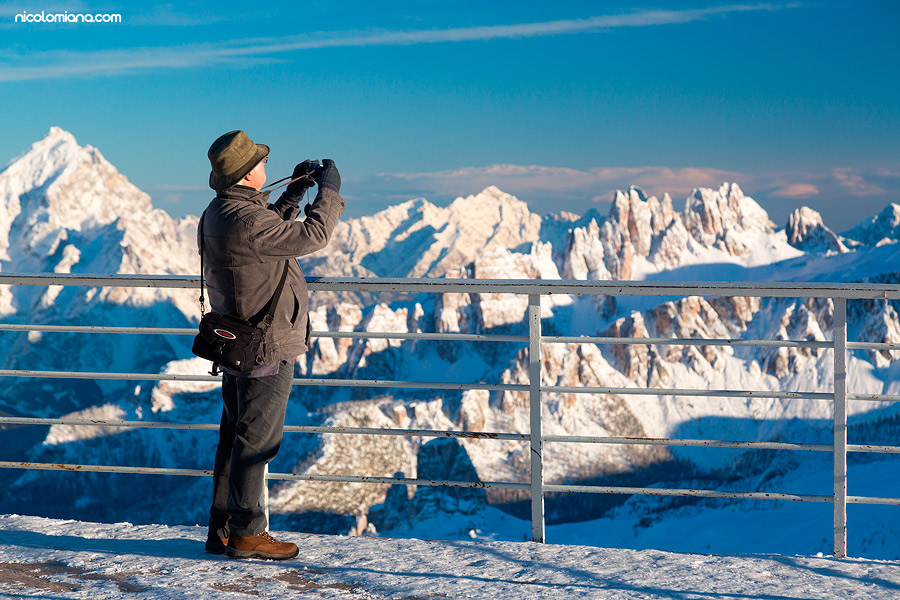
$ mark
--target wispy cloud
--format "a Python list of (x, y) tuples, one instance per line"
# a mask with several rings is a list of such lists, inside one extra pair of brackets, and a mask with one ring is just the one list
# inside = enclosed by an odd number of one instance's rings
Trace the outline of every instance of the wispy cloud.
[(321, 32), (308, 35), (249, 40), (236, 40), (221, 44), (192, 44), (173, 47), (136, 47), (123, 50), (102, 50), (90, 52), (49, 51), (20, 57), (15, 66), (0, 65), (0, 81), (11, 81), (106, 76), (152, 69), (179, 69), (238, 63), (252, 57), (262, 57), (314, 49), (349, 47), (394, 46), (510, 39), (593, 33), (618, 28), (683, 24), (735, 13), (784, 10), (799, 6), (795, 4), (749, 4), (685, 10), (654, 10), (532, 23), (421, 30), (380, 30), (357, 32)]
[(772, 197), (795, 199), (807, 198), (819, 195), (820, 191), (818, 187), (814, 185), (806, 183), (793, 183), (776, 188), (771, 193)]
[(859, 197), (885, 194), (886, 190), (880, 186), (866, 180), (860, 173), (848, 168), (837, 168), (832, 171), (833, 178), (851, 195)]

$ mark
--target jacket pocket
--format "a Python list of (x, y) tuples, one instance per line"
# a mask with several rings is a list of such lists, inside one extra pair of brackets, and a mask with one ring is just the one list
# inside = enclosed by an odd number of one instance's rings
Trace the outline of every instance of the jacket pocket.
[(290, 321), (292, 329), (296, 329), (298, 324), (298, 320), (300, 316), (301, 308), (301, 302), (293, 283), (291, 283), (290, 288), (292, 293), (293, 307), (291, 312)]
[(306, 323), (306, 327), (305, 344), (308, 349), (310, 345), (311, 331), (311, 322), (307, 314)]

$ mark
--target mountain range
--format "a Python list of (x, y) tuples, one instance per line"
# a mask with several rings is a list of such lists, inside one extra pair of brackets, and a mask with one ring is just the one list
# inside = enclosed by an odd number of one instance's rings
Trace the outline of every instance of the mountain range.
[[(813, 209), (799, 206), (781, 229), (735, 182), (716, 188), (696, 188), (684, 201), (649, 196), (636, 187), (616, 192), (608, 214), (533, 214), (525, 203), (493, 186), (440, 208), (420, 197), (338, 225), (327, 249), (300, 260), (307, 276), (613, 280), (858, 281), (896, 284), (900, 279), (900, 205), (893, 204), (844, 233), (833, 232)], [(544, 394), (544, 433), (605, 436), (668, 437), (831, 443), (831, 405), (815, 400), (692, 398), (652, 395), (652, 387), (831, 391), (832, 359), (823, 349), (549, 344), (544, 347), (542, 379), (549, 385), (651, 388), (647, 396)], [(0, 272), (197, 274), (196, 216), (173, 220), (90, 146), (81, 147), (70, 133), (56, 127), (0, 172)], [(271, 497), (273, 528), (339, 533), (517, 539), (529, 512), (527, 496), (512, 492), (335, 483), (274, 484)], [(545, 481), (831, 494), (830, 454), (552, 442), (545, 449)], [(543, 329), (563, 335), (588, 335), (830, 340), (834, 306), (816, 299), (588, 297), (554, 296), (543, 299)], [(528, 481), (530, 448), (513, 441), (288, 434), (271, 470), (288, 472)], [(5, 470), (0, 476), (7, 489), (0, 510), (86, 520), (203, 524), (211, 485), (201, 478)], [(528, 397), (516, 392), (352, 389), (296, 386), (288, 409), (287, 424), (528, 432)], [(547, 496), (549, 530), (582, 542), (730, 552), (726, 542), (701, 528), (687, 536), (679, 524), (703, 518), (718, 524), (782, 518), (785, 503), (571, 494)], [(527, 350), (515, 344), (317, 338), (297, 366), (297, 376), (519, 383), (527, 381)], [(217, 383), (7, 379), (0, 393), (0, 413), (15, 415), (214, 423), (221, 410)], [(312, 293), (310, 319), (315, 331), (525, 333), (527, 298), (504, 294), (342, 295)], [(5, 428), (6, 460), (210, 468), (216, 441), (214, 432), (56, 426)], [(1, 286), (0, 322), (17, 323), (191, 327), (200, 317), (195, 290)], [(4, 369), (204, 374), (209, 364), (191, 356), (188, 336), (5, 332), (0, 354)], [(851, 554), (892, 558), (900, 556), (900, 510), (876, 519), (883, 507), (857, 507), (859, 530), (851, 523)], [(900, 343), (897, 304), (886, 300), (849, 302), (850, 339)], [(849, 363), (851, 391), (898, 394), (896, 351), (853, 351)], [(900, 430), (896, 404), (851, 401), (851, 443), (892, 444)], [(739, 551), (828, 552), (827, 520)], [(890, 457), (865, 454), (851, 456), (851, 494), (890, 495), (877, 468), (897, 470)], [(585, 538), (576, 523), (598, 526), (597, 536)]]

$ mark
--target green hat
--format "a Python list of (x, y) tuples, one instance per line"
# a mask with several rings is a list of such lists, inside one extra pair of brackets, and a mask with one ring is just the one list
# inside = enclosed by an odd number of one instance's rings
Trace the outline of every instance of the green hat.
[(263, 159), (269, 154), (270, 150), (268, 146), (261, 144), (255, 144), (243, 130), (234, 130), (221, 136), (213, 142), (208, 151), (208, 156), (212, 169), (209, 180), (210, 187), (214, 190), (221, 191), (235, 185)]

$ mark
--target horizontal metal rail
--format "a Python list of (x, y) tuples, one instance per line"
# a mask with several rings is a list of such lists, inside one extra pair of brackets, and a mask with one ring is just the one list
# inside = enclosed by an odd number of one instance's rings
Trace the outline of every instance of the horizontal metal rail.
[(709, 447), (755, 449), (821, 451), (830, 452), (834, 450), (832, 445), (801, 444), (795, 443), (737, 441), (693, 439), (665, 438), (606, 437), (590, 436), (544, 435), (542, 439), (546, 442), (573, 443), (590, 443), (628, 445), (674, 446), (685, 447)]
[[(351, 332), (311, 331), (311, 338), (386, 339), (410, 339), (436, 341), (481, 341), (527, 343), (529, 338), (523, 335), (504, 335), (482, 334), (403, 332)], [(196, 335), (198, 331), (196, 327), (192, 328), (125, 327), (24, 324), (0, 324), (0, 331), (30, 331), (60, 333), (148, 334), (165, 335)]]
[[(834, 341), (777, 340), (730, 339), (716, 338), (636, 338), (597, 336), (541, 336), (542, 343), (587, 343), (617, 345), (709, 346), (756, 347), (771, 347), (833, 349)], [(847, 348), (852, 349), (883, 350), (900, 350), (900, 343), (862, 342), (847, 342)]]
[[(595, 443), (606, 444), (736, 448), (782, 450), (833, 451), (833, 445), (824, 445), (789, 443), (667, 438), (651, 438), (551, 435), (544, 434), (541, 439), (546, 442), (573, 443)], [(410, 437), (444, 437), (470, 439), (490, 439), (512, 441), (526, 441), (530, 439), (530, 434), (501, 432), (484, 432), (439, 430), (318, 426), (294, 426), (286, 425), (283, 430), (287, 433), (376, 435)], [(0, 424), (17, 425), (58, 425), (187, 430), (218, 430), (219, 425), (214, 423), (196, 423), (153, 421), (135, 421), (99, 419), (21, 417), (0, 416)], [(848, 452), (900, 454), (900, 446), (848, 444)]]
[[(529, 440), (529, 434), (497, 432), (484, 432), (408, 429), (391, 429), (323, 426), (292, 426), (286, 425), (283, 430), (287, 433), (378, 435), (391, 436), (445, 437), (479, 439), (490, 439), (516, 441)], [(0, 424), (27, 425), (58, 425), (161, 429), (188, 430), (211, 430), (218, 431), (220, 425), (212, 423), (193, 423), (150, 421), (133, 421), (98, 419), (54, 418), (14, 417), (0, 416)]]
[[(711, 346), (754, 347), (785, 347), (827, 349), (833, 348), (833, 341), (770, 340), (671, 338), (636, 338), (593, 336), (541, 336), (541, 344), (557, 343), (625, 345)], [(311, 338), (388, 339), (405, 339), (439, 341), (482, 341), (520, 343), (527, 343), (530, 339), (525, 335), (477, 334), (416, 332), (315, 331), (311, 332)], [(0, 324), (0, 331), (71, 333), (136, 334), (147, 335), (197, 335), (197, 328), (125, 327), (26, 324)], [(900, 350), (900, 343), (858, 342), (847, 342), (848, 349), (887, 350)]]
[(169, 328), (147, 327), (128, 327), (94, 326), (54, 325), (24, 324), (0, 324), (0, 331), (28, 331), (62, 333), (86, 333), (93, 334), (97, 333), (110, 334), (189, 335), (197, 335), (198, 328)]
[(833, 342), (827, 341), (762, 340), (725, 339), (719, 338), (700, 339), (694, 338), (634, 338), (599, 336), (541, 336), (542, 343), (569, 343), (580, 344), (587, 343), (617, 345), (653, 345), (686, 346), (722, 346), (745, 347), (784, 347), (828, 349), (833, 348)]
[(900, 343), (878, 342), (852, 342), (848, 341), (846, 345), (848, 349), (886, 350), (900, 350)]
[(900, 506), (900, 498), (869, 497), (867, 496), (847, 496), (847, 503), (867, 504), (888, 505), (896, 505)]
[[(766, 390), (707, 390), (687, 388), (637, 388), (574, 386), (543, 386), (539, 387), (542, 392), (606, 394), (654, 396), (662, 395), (708, 397), (759, 398), (781, 398), (831, 400), (833, 395), (826, 393), (797, 392)], [(295, 378), (292, 385), (309, 386), (400, 388), (504, 391), (528, 391), (531, 387), (521, 384), (503, 384), (436, 382), (411, 382), (399, 380), (371, 380), (353, 379)], [(66, 378), (108, 380), (221, 382), (220, 376), (183, 374), (117, 373), (68, 371), (0, 370), (0, 377)]]
[[(674, 488), (651, 488), (604, 486), (567, 485), (562, 484), (544, 484), (544, 490), (548, 492), (562, 492), (637, 495), (673, 496), (713, 498), (789, 501), (805, 501), (810, 502), (833, 503), (833, 496), (777, 493), (773, 492), (737, 492), (714, 490)], [(900, 498), (893, 498), (858, 496), (847, 496), (845, 501), (849, 503), (866, 504), (900, 505)]]
[(870, 394), (848, 393), (846, 398), (849, 400), (873, 401), (890, 402), (900, 402), (900, 395), (882, 394)]
[[(541, 336), (541, 343), (556, 343), (626, 345), (703, 346), (762, 347), (783, 347), (825, 349), (833, 349), (833, 341), (770, 340), (671, 338), (636, 338), (593, 336)], [(527, 343), (530, 339), (525, 335), (475, 334), (415, 332), (314, 331), (310, 333), (310, 338), (387, 339), (444, 341), (487, 341), (494, 342)], [(0, 331), (68, 333), (86, 333), (160, 335), (197, 335), (197, 328), (125, 327), (25, 324), (0, 324)], [(900, 343), (856, 342), (847, 342), (848, 349), (887, 350), (900, 350)]]
[(203, 430), (213, 430), (218, 431), (220, 425), (211, 423), (197, 423), (150, 421), (134, 421), (103, 419), (57, 418), (18, 417), (0, 416), (0, 424), (27, 426), (38, 425), (42, 426), (55, 425), (113, 427), (143, 429)]
[[(828, 503), (833, 502), (832, 496), (790, 494), (767, 492), (731, 492), (727, 491), (673, 488), (652, 488), (543, 484), (544, 492), (567, 492), (636, 495), (680, 496), (714, 498), (747, 499), (823, 502)], [(267, 479), (275, 480), (380, 484), (393, 485), (397, 484), (436, 487), (447, 487), (526, 490), (530, 489), (530, 484), (514, 482), (450, 481), (406, 478), (344, 475), (295, 474), (285, 473), (267, 473)], [(171, 475), (184, 476), (212, 476), (212, 471), (206, 470), (150, 467), (134, 467), (111, 465), (97, 465), (0, 461), (0, 468), (112, 473), (125, 474)], [(847, 496), (847, 503), (900, 505), (900, 498), (889, 498), (858, 496)]]
[(525, 483), (509, 482), (482, 482), (429, 480), (405, 478), (383, 477), (344, 475), (291, 474), (283, 473), (270, 473), (267, 478), (280, 480), (297, 481), (338, 482), (384, 484), (393, 485), (398, 484), (437, 487), (451, 487), (497, 489), (530, 490), (530, 485)]
[[(879, 299), (900, 299), (900, 285), (887, 284), (792, 282), (780, 283), (672, 281), (560, 280), (385, 278), (323, 278), (307, 277), (307, 288), (312, 291), (326, 291), (432, 293), (504, 293), (520, 295), (532, 294), (611, 295), (675, 297), (723, 297), (727, 296), (750, 297)], [(182, 289), (199, 289), (200, 276), (98, 274), (0, 273), (0, 285), (71, 286), (110, 288), (119, 287), (140, 287)]]
[[(327, 291), (471, 293), (548, 294), (666, 296), (722, 296), (872, 299), (900, 299), (900, 285), (853, 283), (762, 283), (740, 282), (654, 281), (613, 281), (481, 279), (331, 278), (307, 277), (307, 287), (313, 291)], [(0, 285), (48, 285), (102, 287), (141, 287), (183, 289), (199, 288), (200, 276), (155, 275), (87, 274), (6, 273), (0, 275)]]
[(404, 339), (438, 341), (484, 341), (497, 342), (528, 343), (529, 339), (527, 335), (474, 334), (412, 332), (408, 333), (396, 332), (347, 332), (313, 331), (310, 337), (319, 338), (380, 339)]
[(848, 444), (847, 447), (848, 452), (873, 453), (900, 454), (900, 446), (871, 445), (865, 444)]
[[(541, 439), (546, 442), (571, 443), (594, 443), (605, 444), (737, 448), (780, 450), (833, 451), (833, 445), (799, 444), (795, 443), (738, 441), (668, 438), (652, 438), (548, 435), (544, 434)], [(529, 434), (501, 432), (484, 432), (439, 430), (318, 426), (294, 426), (286, 425), (283, 430), (287, 433), (375, 435), (409, 437), (442, 437), (472, 439), (490, 439), (512, 441), (526, 441), (530, 438)], [(23, 417), (0, 416), (0, 424), (17, 425), (60, 425), (114, 427), (144, 429), (203, 430), (217, 431), (220, 425), (213, 423), (196, 423), (153, 421), (135, 421), (99, 419)], [(848, 452), (900, 454), (900, 446), (848, 444)]]
[(714, 397), (753, 398), (781, 398), (827, 400), (832, 400), (834, 395), (827, 393), (776, 391), (770, 390), (707, 390), (687, 388), (633, 388), (582, 386), (545, 386), (541, 385), (541, 392), (606, 394), (652, 396), (664, 395), (679, 396)]
[[(485, 488), (526, 490), (531, 488), (529, 484), (512, 482), (451, 481), (371, 476), (303, 474), (277, 473), (268, 473), (265, 478), (272, 480), (330, 482), (352, 483), (395, 484), (440, 487)], [(207, 470), (149, 467), (135, 467), (112, 465), (97, 465), (0, 461), (0, 468), (92, 472), (128, 474), (169, 475), (188, 476), (212, 476), (214, 472)]]
[[(833, 445), (789, 443), (783, 442), (766, 442), (663, 438), (607, 437), (595, 436), (545, 435), (541, 438), (546, 442), (569, 443), (590, 443), (628, 445), (640, 445), (694, 447), (710, 447), (748, 449), (787, 450), (829, 452), (834, 450)], [(896, 454), (900, 454), (900, 446), (871, 445), (867, 444), (847, 444), (847, 452)]]
[(791, 494), (768, 492), (735, 492), (715, 490), (672, 488), (652, 488), (555, 484), (545, 484), (544, 489), (548, 492), (566, 492), (631, 495), (680, 496), (689, 496), (711, 498), (779, 500), (819, 502), (833, 502), (833, 496)]
[(156, 381), (185, 381), (221, 383), (221, 376), (190, 374), (152, 374), (130, 373), (85, 372), (77, 371), (54, 371), (32, 370), (0, 370), (0, 377), (46, 378), (55, 379), (82, 379), (115, 380)]
[(189, 476), (212, 476), (214, 471), (206, 470), (172, 468), (95, 465), (55, 463), (45, 463), (10, 461), (0, 461), (0, 468), (17, 469), (27, 469), (61, 471), (97, 472), (109, 473), (142, 474)]
[(469, 439), (489, 439), (511, 441), (524, 441), (529, 439), (529, 435), (525, 434), (501, 432), (483, 432), (440, 430), (398, 429), (386, 429), (351, 427), (309, 426), (285, 426), (285, 432), (294, 433), (325, 434), (383, 435), (388, 436), (415, 437), (443, 437)]
[[(470, 390), (505, 391), (526, 391), (530, 388), (526, 385), (513, 384), (460, 383), (450, 382), (411, 382), (399, 380), (360, 380), (312, 378), (296, 378), (292, 380), (293, 385), (308, 386), (343, 387), (365, 387), (388, 388)], [(0, 370), (0, 377), (66, 378), (81, 379), (150, 381), (188, 381), (221, 383), (221, 376), (182, 374), (103, 373), (99, 372), (55, 371), (21, 370)]]

